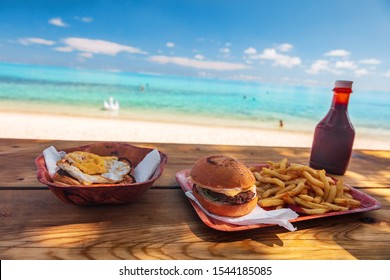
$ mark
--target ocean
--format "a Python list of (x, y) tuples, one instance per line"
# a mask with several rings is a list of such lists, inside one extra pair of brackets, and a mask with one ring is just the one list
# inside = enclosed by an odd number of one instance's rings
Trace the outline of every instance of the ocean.
[[(158, 121), (168, 121), (199, 124), (212, 124), (225, 126), (276, 129), (280, 129), (279, 124), (281, 119), (284, 125), (282, 129), (293, 131), (313, 132), (315, 126), (328, 111), (332, 100), (332, 85), (328, 88), (264, 84), (264, 83), (203, 78), (91, 70), (60, 67), (18, 64), (0, 63), (0, 111), (13, 111), (37, 113), (53, 113), (71, 115)], [(349, 110), (350, 117), (357, 133), (361, 133), (383, 140), (390, 140), (390, 92), (365, 92), (355, 89), (350, 99)], [(103, 111), (103, 102), (111, 96), (120, 103), (120, 110), (116, 112)]]

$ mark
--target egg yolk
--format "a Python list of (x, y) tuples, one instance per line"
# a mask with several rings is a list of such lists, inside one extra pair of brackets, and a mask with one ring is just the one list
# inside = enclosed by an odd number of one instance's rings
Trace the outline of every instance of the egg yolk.
[(70, 153), (66, 156), (68, 157), (73, 161), (72, 164), (78, 168), (83, 172), (90, 175), (101, 174), (106, 173), (107, 171), (105, 167), (105, 163), (103, 158), (97, 155), (91, 153), (78, 151), (76, 152)]

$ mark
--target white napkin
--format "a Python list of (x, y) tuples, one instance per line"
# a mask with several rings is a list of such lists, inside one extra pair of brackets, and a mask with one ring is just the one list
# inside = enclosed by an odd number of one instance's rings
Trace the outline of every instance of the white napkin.
[(185, 192), (186, 196), (193, 200), (204, 212), (204, 213), (213, 218), (227, 223), (238, 225), (243, 225), (266, 224), (276, 224), (285, 228), (290, 231), (295, 231), (297, 228), (292, 225), (289, 221), (298, 217), (298, 214), (292, 210), (288, 208), (267, 211), (258, 206), (256, 206), (252, 212), (244, 216), (240, 217), (225, 217), (212, 214), (207, 211), (199, 202), (194, 196), (191, 191)]
[(154, 151), (149, 152), (141, 162), (135, 167), (134, 172), (134, 176), (137, 183), (146, 181), (147, 180), (151, 178), (151, 177), (155, 172), (161, 161), (161, 158), (159, 153), (157, 149), (152, 150)]
[(66, 154), (64, 151), (58, 152), (55, 148), (54, 146), (50, 146), (43, 151), (43, 155), (45, 160), (46, 166), (51, 177), (52, 176), (59, 170), (59, 168), (56, 163), (63, 158)]

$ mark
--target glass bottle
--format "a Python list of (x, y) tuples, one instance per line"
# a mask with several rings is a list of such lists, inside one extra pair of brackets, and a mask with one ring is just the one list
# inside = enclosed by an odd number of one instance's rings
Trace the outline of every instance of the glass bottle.
[(324, 169), (329, 173), (338, 175), (342, 175), (345, 173), (348, 166), (352, 151), (353, 144), (355, 136), (355, 131), (349, 117), (348, 110), (349, 97), (352, 92), (352, 81), (342, 81), (338, 80), (335, 83), (333, 99), (330, 110), (322, 120), (318, 124), (315, 129), (310, 159), (310, 166), (316, 169)]

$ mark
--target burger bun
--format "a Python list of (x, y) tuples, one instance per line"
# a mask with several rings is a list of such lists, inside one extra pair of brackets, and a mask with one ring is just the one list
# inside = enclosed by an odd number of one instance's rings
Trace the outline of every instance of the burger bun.
[(244, 164), (233, 158), (221, 155), (216, 155), (202, 158), (197, 161), (191, 169), (190, 176), (195, 183), (205, 188), (209, 187), (215, 189), (223, 189), (236, 188), (247, 189), (254, 185), (256, 180), (252, 172)]

